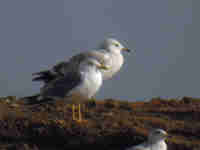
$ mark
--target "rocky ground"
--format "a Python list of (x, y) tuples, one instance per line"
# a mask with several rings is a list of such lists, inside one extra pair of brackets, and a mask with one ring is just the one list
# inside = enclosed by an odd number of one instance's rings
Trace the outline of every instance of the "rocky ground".
[(0, 150), (64, 150), (68, 149), (75, 150), (83, 149), (102, 150), (122, 150), (130, 146), (138, 144), (144, 141), (147, 137), (148, 131), (152, 128), (162, 128), (173, 136), (167, 140), (168, 148), (170, 150), (200, 150), (200, 99), (185, 97), (180, 100), (172, 99), (165, 99), (155, 98), (147, 102), (132, 102), (107, 99), (109, 100), (96, 101), (96, 106), (95, 103), (84, 102), (88, 107), (83, 112), (84, 121), (80, 123), (72, 120), (72, 113), (71, 104), (68, 104), (67, 101), (59, 100), (55, 102), (51, 102), (34, 105), (25, 105), (22, 101), (18, 100), (14, 97), (2, 97), (0, 100)]

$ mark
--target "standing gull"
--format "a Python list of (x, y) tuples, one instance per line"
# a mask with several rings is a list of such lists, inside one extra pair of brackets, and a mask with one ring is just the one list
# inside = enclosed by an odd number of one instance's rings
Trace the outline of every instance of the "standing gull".
[(77, 70), (77, 69), (81, 63), (83, 61), (89, 58), (92, 58), (102, 62), (104, 65), (109, 66), (109, 70), (102, 70), (103, 80), (106, 80), (111, 78), (119, 71), (122, 66), (124, 62), (124, 58), (121, 52), (124, 51), (130, 52), (130, 49), (126, 48), (118, 41), (114, 39), (111, 38), (105, 39), (99, 50), (94, 50), (80, 53), (70, 58), (69, 61), (64, 61), (54, 66), (52, 69), (39, 72), (32, 74), (35, 76), (32, 81), (42, 81), (46, 84), (59, 77), (69, 73), (69, 72), (73, 72)]
[(108, 69), (106, 66), (94, 59), (89, 58), (91, 59), (85, 59), (87, 60), (81, 62), (78, 69), (72, 72), (68, 73), (64, 76), (59, 77), (45, 85), (41, 90), (40, 97), (45, 100), (46, 99), (50, 98), (51, 99), (61, 99), (69, 97), (68, 101), (69, 100), (71, 99), (72, 103), (76, 103), (77, 101), (79, 104), (79, 117), (77, 120), (75, 117), (75, 105), (73, 104), (72, 109), (73, 107), (73, 120), (76, 120), (80, 122), (82, 121), (81, 109), (80, 100), (89, 99), (93, 97), (100, 88), (102, 84), (102, 74), (100, 70), (104, 70)]
[(167, 132), (161, 129), (155, 129), (151, 131), (148, 137), (148, 140), (147, 141), (143, 143), (132, 147), (127, 149), (128, 150), (167, 150), (167, 143), (166, 145), (165, 140), (168, 136)]

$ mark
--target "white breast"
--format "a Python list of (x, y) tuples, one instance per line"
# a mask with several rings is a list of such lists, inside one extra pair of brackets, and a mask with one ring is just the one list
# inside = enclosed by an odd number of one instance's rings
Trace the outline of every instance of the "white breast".
[(81, 72), (82, 76), (82, 80), (83, 80), (81, 85), (76, 88), (76, 91), (82, 96), (86, 98), (90, 98), (95, 95), (97, 91), (98, 91), (102, 84), (102, 75), (100, 71), (93, 69), (88, 70), (90, 71), (85, 72)]
[(167, 150), (167, 143), (166, 145), (165, 141), (161, 141), (157, 143), (152, 145), (152, 146), (151, 150)]
[(167, 150), (167, 144), (163, 141), (159, 141), (161, 142), (157, 142), (154, 144), (150, 144), (146, 142), (132, 147), (125, 149), (128, 150)]

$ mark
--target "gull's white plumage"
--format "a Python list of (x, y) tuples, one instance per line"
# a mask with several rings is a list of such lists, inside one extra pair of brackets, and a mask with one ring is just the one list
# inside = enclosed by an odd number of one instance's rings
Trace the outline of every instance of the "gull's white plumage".
[(88, 59), (80, 63), (80, 65), (78, 71), (76, 71), (69, 73), (65, 76), (64, 77), (60, 77), (47, 84), (42, 88), (41, 93), (42, 98), (46, 97), (55, 98), (63, 98), (69, 96), (79, 96), (86, 99), (89, 99), (96, 94), (96, 93), (100, 88), (102, 84), (102, 74), (100, 71), (101, 64), (97, 61), (94, 59)]
[(148, 138), (149, 139), (145, 142), (141, 144), (134, 146), (131, 147), (125, 150), (167, 150), (167, 144), (165, 142), (166, 136), (167, 138), (167, 134), (164, 130), (160, 129), (154, 129), (156, 130), (152, 130), (149, 135)]
[(52, 69), (43, 71), (36, 73), (33, 74), (37, 76), (32, 80), (35, 81), (42, 81), (46, 84), (47, 84), (53, 80), (54, 80), (69, 73), (70, 72), (76, 71), (82, 61), (91, 58), (95, 59), (109, 67), (109, 70), (103, 70), (102, 73), (103, 79), (106, 80), (111, 78), (119, 71), (122, 66), (124, 62), (124, 58), (121, 52), (124, 51), (130, 51), (130, 50), (124, 47), (121, 43), (114, 39), (110, 38), (105, 40), (101, 46), (101, 49), (84, 52), (83, 52), (72, 57), (69, 61), (65, 61), (58, 64), (53, 67)]
[[(96, 93), (100, 88), (102, 84), (102, 75), (99, 69), (94, 65), (89, 67), (87, 64), (81, 64), (80, 67), (80, 73), (82, 77), (82, 82), (79, 86), (75, 87), (72, 91), (70, 91), (69, 95), (77, 94), (77, 93), (81, 95), (81, 96), (86, 98), (89, 99), (95, 95)], [(96, 65), (99, 63), (95, 61), (97, 60), (92, 60)]]

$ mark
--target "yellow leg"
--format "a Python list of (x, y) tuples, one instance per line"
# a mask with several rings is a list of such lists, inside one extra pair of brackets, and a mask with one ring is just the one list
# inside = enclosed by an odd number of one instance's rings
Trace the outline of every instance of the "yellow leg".
[[(81, 123), (85, 121), (87, 120), (83, 120), (82, 116), (81, 105), (82, 104), (78, 104), (78, 105), (77, 107), (74, 103), (72, 106), (72, 120), (79, 122), (77, 123)], [(78, 109), (78, 119), (76, 116), (76, 109)]]
[(75, 113), (75, 106), (76, 105), (72, 104), (72, 119), (75, 120), (76, 120)]
[(82, 118), (81, 109), (81, 104), (79, 104), (78, 107), (79, 119), (79, 120), (77, 121), (82, 122)]
[(87, 104), (82, 104), (82, 112), (89, 112), (89, 110), (87, 106)]

